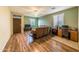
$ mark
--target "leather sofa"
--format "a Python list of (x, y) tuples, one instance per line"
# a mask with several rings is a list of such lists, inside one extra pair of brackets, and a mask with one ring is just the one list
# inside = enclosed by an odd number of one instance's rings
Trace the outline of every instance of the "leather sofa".
[(34, 38), (39, 38), (45, 36), (49, 34), (49, 27), (38, 27), (40, 28), (36, 28), (34, 32), (33, 30), (32, 32)]

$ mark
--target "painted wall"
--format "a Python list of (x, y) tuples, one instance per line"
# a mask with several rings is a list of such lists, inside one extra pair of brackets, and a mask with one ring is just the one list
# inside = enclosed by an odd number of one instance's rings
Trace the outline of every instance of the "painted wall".
[(21, 32), (24, 33), (24, 16), (21, 16)]
[(52, 15), (49, 15), (39, 18), (40, 21), (41, 19), (45, 22), (42, 24), (44, 24), (48, 26), (53, 26), (53, 16)]
[(65, 24), (69, 25), (70, 27), (74, 27), (78, 28), (78, 8), (74, 8), (70, 9), (69, 8), (66, 12), (65, 10), (65, 15), (64, 18), (65, 16), (64, 20)]
[(24, 24), (30, 24), (30, 19), (29, 21), (30, 18), (26, 16), (24, 16)]
[[(64, 22), (65, 24), (71, 26), (69, 27), (73, 27), (78, 28), (78, 9), (79, 8), (76, 7), (72, 8), (58, 12), (44, 16), (41, 18), (43, 19), (48, 23), (45, 23), (49, 26), (53, 26), (53, 15), (64, 13)], [(39, 19), (40, 19), (40, 18), (39, 17)]]
[(49, 26), (51, 25), (50, 22), (49, 23), (47, 17), (46, 19), (41, 17), (42, 18), (38, 18), (38, 26), (44, 25)]
[(79, 44), (79, 6), (78, 8), (78, 46)]
[(24, 16), (24, 24), (30, 24), (30, 22), (31, 20), (29, 19), (35, 19), (35, 26), (32, 27), (34, 28), (38, 27), (38, 18), (32, 17)]
[(1, 52), (9, 39), (12, 33), (11, 32), (11, 15), (10, 11), (8, 7), (0, 7), (0, 50)]

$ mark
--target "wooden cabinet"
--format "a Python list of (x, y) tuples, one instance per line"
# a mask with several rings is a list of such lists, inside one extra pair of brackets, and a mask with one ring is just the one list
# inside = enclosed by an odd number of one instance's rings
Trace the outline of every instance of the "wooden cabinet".
[(58, 36), (62, 37), (62, 29), (58, 29)]
[(70, 40), (75, 41), (77, 42), (78, 40), (78, 32), (74, 30), (71, 30), (70, 33)]

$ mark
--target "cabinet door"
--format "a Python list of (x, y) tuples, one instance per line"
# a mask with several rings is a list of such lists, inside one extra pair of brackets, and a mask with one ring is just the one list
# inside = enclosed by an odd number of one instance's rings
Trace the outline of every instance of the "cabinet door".
[(72, 30), (70, 35), (70, 39), (77, 42), (78, 40), (78, 33), (79, 32), (75, 31)]
[(58, 29), (58, 36), (62, 37), (62, 29)]

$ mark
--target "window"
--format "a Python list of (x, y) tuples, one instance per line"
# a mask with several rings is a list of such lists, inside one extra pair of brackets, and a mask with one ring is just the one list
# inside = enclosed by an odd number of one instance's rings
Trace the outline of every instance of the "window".
[(47, 26), (47, 21), (45, 19), (41, 18), (39, 19), (38, 20), (38, 24), (39, 28), (41, 26)]
[(64, 13), (56, 15), (54, 15), (53, 20), (54, 18), (53, 25), (54, 27), (58, 27), (56, 26), (62, 27), (60, 26), (64, 25)]
[(36, 26), (36, 20), (32, 18), (31, 17), (30, 22), (31, 26), (34, 27)]

